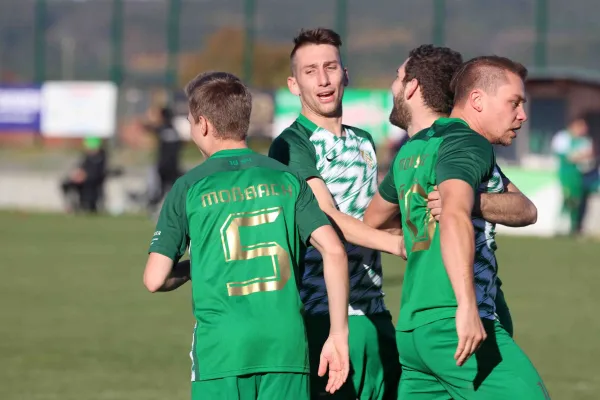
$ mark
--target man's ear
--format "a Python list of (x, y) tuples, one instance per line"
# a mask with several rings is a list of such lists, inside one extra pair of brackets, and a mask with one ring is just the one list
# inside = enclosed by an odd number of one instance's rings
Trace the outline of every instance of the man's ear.
[(405, 84), (404, 93), (405, 97), (407, 100), (413, 97), (417, 90), (419, 86), (418, 80), (417, 79), (413, 79), (411, 80)]
[(477, 111), (480, 112), (483, 110), (483, 93), (480, 89), (475, 89), (469, 94), (468, 99), (470, 106)]
[(287, 78), (287, 80), (288, 88), (292, 94), (296, 96), (300, 96), (300, 90), (297, 83), (296, 78), (292, 76), (291, 76)]
[(349, 74), (347, 68), (345, 68), (343, 69), (344, 73), (343, 83), (344, 87), (345, 87), (349, 85)]
[(199, 119), (198, 123), (199, 129), (198, 127), (199, 132), (203, 137), (207, 136), (211, 127), (210, 125), (210, 121), (207, 120), (204, 116), (200, 116)]

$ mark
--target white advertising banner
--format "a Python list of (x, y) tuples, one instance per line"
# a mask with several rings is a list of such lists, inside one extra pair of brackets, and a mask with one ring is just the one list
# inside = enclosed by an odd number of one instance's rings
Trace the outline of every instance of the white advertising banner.
[(61, 137), (65, 138), (93, 136), (106, 138), (114, 135), (117, 128), (116, 116), (118, 96), (118, 90), (115, 84), (111, 82), (67, 82), (57, 81), (55, 82), (47, 82), (42, 86), (41, 93), (42, 100), (41, 109), (41, 131), (44, 136), (51, 137)]

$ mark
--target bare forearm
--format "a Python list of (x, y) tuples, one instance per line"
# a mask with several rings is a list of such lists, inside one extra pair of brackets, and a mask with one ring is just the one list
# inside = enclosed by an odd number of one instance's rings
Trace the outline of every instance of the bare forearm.
[(533, 224), (537, 221), (537, 208), (523, 193), (484, 193), (480, 194), (473, 210), (473, 215), (481, 217), (487, 221), (513, 227), (521, 227)]
[(383, 230), (389, 233), (391, 233), (395, 235), (403, 235), (402, 226), (400, 215), (396, 215), (396, 216), (386, 222), (381, 226), (377, 229)]
[(185, 260), (187, 261), (182, 261), (176, 264), (162, 286), (157, 290), (160, 292), (166, 292), (174, 290), (178, 288), (190, 280), (190, 260)]
[(442, 214), (439, 225), (441, 246), (443, 261), (453, 288), (458, 304), (471, 304), (476, 306), (476, 302), (473, 272), (474, 248), (474, 232), (472, 222), (469, 217), (456, 214)]
[(343, 213), (337, 209), (323, 210), (333, 221), (337, 226), (346, 240), (351, 243), (357, 245), (376, 250), (392, 253), (394, 252), (395, 241), (392, 234), (384, 231), (373, 228), (361, 221)]
[(390, 224), (390, 218), (387, 218), (380, 213), (372, 207), (368, 207), (363, 217), (363, 223), (375, 229), (385, 229), (386, 226)]
[(348, 264), (346, 254), (342, 251), (332, 254), (325, 251), (322, 253), (324, 265), (324, 275), (326, 286), (329, 305), (330, 321), (330, 333), (348, 333), (348, 312), (349, 290)]

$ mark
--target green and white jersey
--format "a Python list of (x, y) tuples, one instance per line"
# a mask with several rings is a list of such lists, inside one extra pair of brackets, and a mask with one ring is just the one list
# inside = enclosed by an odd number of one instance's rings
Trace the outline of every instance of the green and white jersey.
[[(495, 229), (497, 224), (487, 221), (480, 217), (473, 217), (473, 223), (475, 231), (475, 236), (476, 252), (477, 256), (488, 260), (495, 265), (495, 259), (493, 252), (497, 249), (495, 238), (496, 233)], [(478, 193), (503, 193), (505, 189), (502, 171), (497, 164), (494, 167), (493, 172), (489, 180), (482, 182), (478, 189)], [(476, 251), (481, 248), (481, 252)], [(494, 261), (491, 261), (492, 257)]]
[(192, 350), (193, 370), (192, 379), (198, 381), (256, 373), (277, 372), (309, 373), (307, 344), (303, 316), (303, 308), (298, 289), (303, 252), (302, 248), (316, 229), (329, 223), (306, 182), (281, 163), (247, 149), (220, 151), (176, 181), (165, 199), (149, 251), (164, 255), (176, 261), (190, 248), (193, 314), (196, 320)]
[[(496, 233), (496, 224), (479, 217), (472, 217), (474, 227), (475, 237), (475, 250), (474, 273), (475, 282), (481, 317), (489, 318), (496, 315), (495, 303), (496, 287), (490, 286), (489, 277), (489, 271), (492, 271), (496, 277), (496, 286), (500, 285), (497, 275), (498, 269), (497, 261), (495, 253), (497, 246), (495, 239)], [(482, 182), (479, 187), (478, 193), (502, 193), (505, 189), (502, 172), (496, 163), (489, 180)], [(482, 271), (488, 271), (488, 273), (482, 273)]]
[[(268, 155), (287, 165), (302, 178), (307, 180), (313, 178), (322, 179), (327, 186), (337, 207), (341, 212), (361, 220), (367, 207), (377, 190), (377, 162), (374, 143), (369, 133), (354, 127), (343, 126), (345, 136), (339, 137), (316, 125), (301, 114), (295, 122), (273, 141)], [(378, 251), (346, 243), (349, 265), (350, 287), (350, 300), (349, 315), (368, 315), (386, 311), (383, 299), (381, 257)], [(301, 296), (308, 314), (319, 315), (328, 314), (328, 303), (323, 274), (323, 262), (321, 254), (315, 248), (308, 248), (305, 257), (305, 267), (301, 289)]]

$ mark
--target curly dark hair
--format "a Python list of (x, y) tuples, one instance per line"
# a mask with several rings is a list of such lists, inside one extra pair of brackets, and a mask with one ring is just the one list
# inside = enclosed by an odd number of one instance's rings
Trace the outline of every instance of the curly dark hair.
[(442, 114), (449, 114), (453, 106), (453, 93), (450, 88), (450, 84), (453, 76), (462, 64), (463, 60), (461, 54), (447, 47), (437, 47), (429, 44), (419, 46), (410, 52), (408, 61), (405, 66), (405, 76), (403, 80), (404, 84), (416, 78), (419, 84), (425, 105), (432, 109), (434, 112)]

